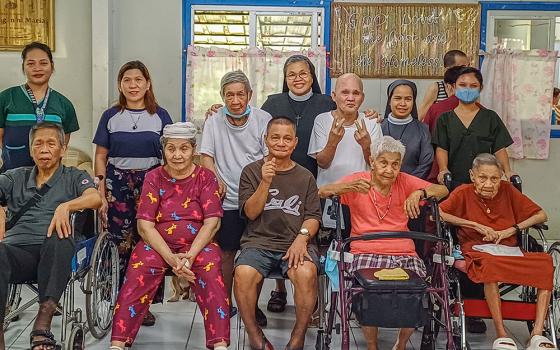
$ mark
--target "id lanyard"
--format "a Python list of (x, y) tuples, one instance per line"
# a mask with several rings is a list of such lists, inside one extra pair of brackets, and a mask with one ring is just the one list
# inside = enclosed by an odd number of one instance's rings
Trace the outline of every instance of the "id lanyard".
[(25, 85), (25, 89), (35, 111), (36, 117), (36, 119), (38, 123), (42, 123), (44, 121), (45, 117), (45, 109), (46, 109), (51, 90), (51, 88), (48, 88), (42, 103), (40, 107), (30, 87), (26, 84)]

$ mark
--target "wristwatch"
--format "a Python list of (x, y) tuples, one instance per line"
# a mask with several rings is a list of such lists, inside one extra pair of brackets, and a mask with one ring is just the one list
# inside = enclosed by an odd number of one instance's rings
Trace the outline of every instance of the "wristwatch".
[(299, 232), (299, 234), (307, 237), (308, 239), (310, 236), (310, 234), (308, 229), (306, 228), (301, 228)]

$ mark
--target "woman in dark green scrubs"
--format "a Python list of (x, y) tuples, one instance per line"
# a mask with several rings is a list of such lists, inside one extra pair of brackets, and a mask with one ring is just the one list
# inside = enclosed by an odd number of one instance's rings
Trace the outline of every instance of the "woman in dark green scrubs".
[[(439, 183), (443, 184), (443, 178), (446, 173), (451, 173), (453, 180), (451, 186), (451, 190), (462, 184), (471, 182), (469, 173), (473, 160), (478, 154), (485, 153), (494, 154), (503, 167), (505, 174), (508, 179), (513, 175), (510, 166), (506, 148), (511, 145), (513, 141), (506, 127), (496, 112), (485, 108), (476, 103), (483, 85), (482, 75), (478, 69), (471, 67), (465, 67), (459, 72), (459, 76), (454, 86), (456, 96), (459, 101), (459, 105), (454, 110), (444, 113), (438, 118), (432, 141), (436, 148), (436, 158), (440, 171), (437, 178)], [(484, 294), (482, 286), (469, 280), (466, 274), (460, 273), (459, 277), (462, 293), (465, 298), (484, 299)], [(487, 330), (483, 319), (468, 317), (466, 321), (466, 330), (470, 333), (483, 333)], [(459, 249), (456, 255), (462, 255)]]
[(437, 122), (432, 141), (436, 148), (436, 158), (440, 171), (438, 175), (438, 182), (443, 183), (443, 176), (447, 173), (451, 173), (455, 187), (460, 184), (470, 182), (469, 170), (475, 157), (479, 154), (484, 153), (494, 154), (503, 166), (505, 174), (508, 179), (513, 175), (510, 166), (506, 148), (511, 145), (513, 141), (506, 127), (496, 112), (485, 108), (475, 103), (478, 99), (483, 85), (482, 75), (478, 69), (471, 67), (465, 67), (460, 72), (455, 85), (455, 95), (459, 100), (459, 104), (454, 110), (442, 114)]

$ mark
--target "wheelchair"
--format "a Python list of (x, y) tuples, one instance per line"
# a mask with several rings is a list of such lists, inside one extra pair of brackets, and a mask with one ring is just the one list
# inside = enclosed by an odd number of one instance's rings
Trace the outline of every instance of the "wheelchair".
[[(546, 252), (552, 256), (554, 269), (553, 288), (544, 333), (558, 348), (558, 340), (560, 321), (560, 268), (560, 242), (554, 242), (550, 246), (543, 232), (549, 228), (541, 223), (523, 231), (517, 237), (521, 250), (529, 252)], [(491, 314), (484, 299), (471, 299), (463, 298), (461, 294), (461, 284), (458, 276), (461, 272), (454, 268), (454, 260), (451, 255), (447, 257), (449, 268), (449, 294), (452, 300), (450, 305), (453, 334), (455, 342), (455, 349), (470, 350), (470, 346), (466, 338), (465, 318), (470, 317), (491, 319)], [(536, 311), (536, 305), (537, 293), (536, 288), (502, 283), (499, 287), (501, 297), (506, 296), (516, 290), (520, 291), (517, 300), (501, 300), (503, 320), (523, 321), (527, 323), (528, 331), (532, 332)], [(424, 327), (421, 350), (434, 350), (441, 315), (436, 308), (431, 311), (432, 327)], [(440, 229), (443, 233), (445, 238), (449, 241), (448, 246), (453, 247), (458, 240), (452, 228), (443, 222)], [(521, 193), (522, 189), (522, 179), (515, 174), (510, 181)], [(444, 177), (444, 183), (451, 191), (452, 183), (452, 177), (447, 173)], [(532, 234), (536, 234), (538, 238), (534, 238)]]
[[(338, 217), (340, 201), (336, 195), (333, 199), (335, 206), (334, 214), (336, 219), (336, 235), (335, 239), (337, 247), (336, 255), (338, 259), (339, 291), (330, 291), (330, 305), (326, 317), (326, 325), (323, 333), (317, 336), (316, 350), (323, 350), (330, 349), (334, 336), (333, 331), (341, 335), (341, 350), (350, 350), (350, 320), (352, 311), (361, 325), (364, 320), (369, 323), (368, 317), (375, 315), (388, 316), (392, 325), (370, 324), (365, 325), (399, 328), (409, 328), (420, 327), (435, 328), (434, 319), (430, 314), (437, 313), (437, 330), (443, 329), (447, 336), (447, 349), (456, 349), (456, 330), (452, 321), (452, 311), (450, 307), (448, 261), (451, 251), (450, 241), (445, 236), (441, 229), (438, 205), (435, 198), (428, 199), (422, 208), (425, 212), (424, 218), (435, 221), (435, 234), (411, 231), (403, 232), (378, 232), (342, 239), (340, 232), (340, 221)], [(403, 319), (411, 319), (410, 307), (415, 308), (416, 312), (414, 324), (406, 325), (400, 325), (395, 320), (395, 316), (388, 312), (365, 310), (352, 304), (361, 299), (362, 306), (370, 301), (366, 300), (375, 292), (363, 280), (364, 272), (370, 275), (371, 269), (361, 270), (351, 273), (347, 270), (349, 265), (345, 262), (350, 255), (347, 251), (351, 242), (358, 241), (366, 241), (388, 238), (406, 238), (421, 242), (429, 243), (428, 251), (432, 254), (431, 263), (426, 263), (427, 275), (425, 279), (421, 279), (417, 275), (411, 276), (410, 282), (396, 281), (378, 281), (376, 291), (389, 291), (386, 304), (392, 305), (393, 314), (398, 314), (399, 310), (408, 314)], [(399, 298), (397, 302), (387, 300), (400, 294), (409, 294), (403, 298)], [(435, 338), (432, 338), (431, 347), (435, 350)], [(376, 299), (374, 308), (378, 306), (380, 299)], [(383, 310), (387, 310), (387, 305), (382, 305)], [(382, 322), (377, 319), (372, 322)]]
[[(109, 332), (112, 322), (113, 311), (117, 300), (119, 277), (119, 259), (116, 243), (107, 231), (99, 232), (97, 221), (96, 212), (88, 210), (71, 214), (72, 233), (76, 241), (76, 251), (72, 261), (72, 273), (64, 293), (57, 308), (57, 312), (61, 314), (62, 322), (60, 341), (63, 350), (84, 349), (84, 339), (87, 332), (91, 333), (94, 338), (101, 339)], [(27, 309), (38, 302), (38, 289), (33, 280), (23, 284), (13, 284), (9, 286), (6, 315), (3, 326), (4, 332), (8, 329), (12, 320), (16, 320)], [(79, 281), (81, 291), (85, 294), (85, 311), (75, 305), (75, 284)], [(83, 219), (87, 221), (88, 215), (90, 224), (84, 231), (85, 237), (75, 237), (78, 220)], [(26, 288), (35, 295), (30, 301), (22, 302), (22, 287)]]

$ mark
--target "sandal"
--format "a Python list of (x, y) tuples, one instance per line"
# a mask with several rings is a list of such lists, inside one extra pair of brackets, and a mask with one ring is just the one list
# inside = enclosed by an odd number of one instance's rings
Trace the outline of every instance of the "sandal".
[[(50, 350), (61, 350), (61, 346), (55, 341), (54, 336), (50, 330), (33, 330), (30, 334), (30, 350), (34, 350), (36, 348), (41, 346), (46, 347)], [(38, 337), (43, 337), (43, 339), (37, 340), (34, 339)]]
[(510, 338), (504, 337), (500, 337), (502, 338), (497, 338), (493, 343), (492, 350), (516, 350), (518, 349), (516, 344), (514, 340)]
[(267, 310), (271, 312), (279, 313), (284, 312), (286, 307), (287, 301), (287, 292), (282, 292), (274, 291), (275, 290), (271, 291), (271, 297), (267, 305)]
[(148, 310), (144, 317), (142, 322), (142, 326), (145, 326), (150, 327), (154, 325), (156, 321), (156, 319), (154, 315)]
[(551, 341), (547, 338), (541, 335), (534, 335), (530, 340), (527, 350), (532, 350), (553, 349), (557, 349), (554, 345), (552, 341)]

